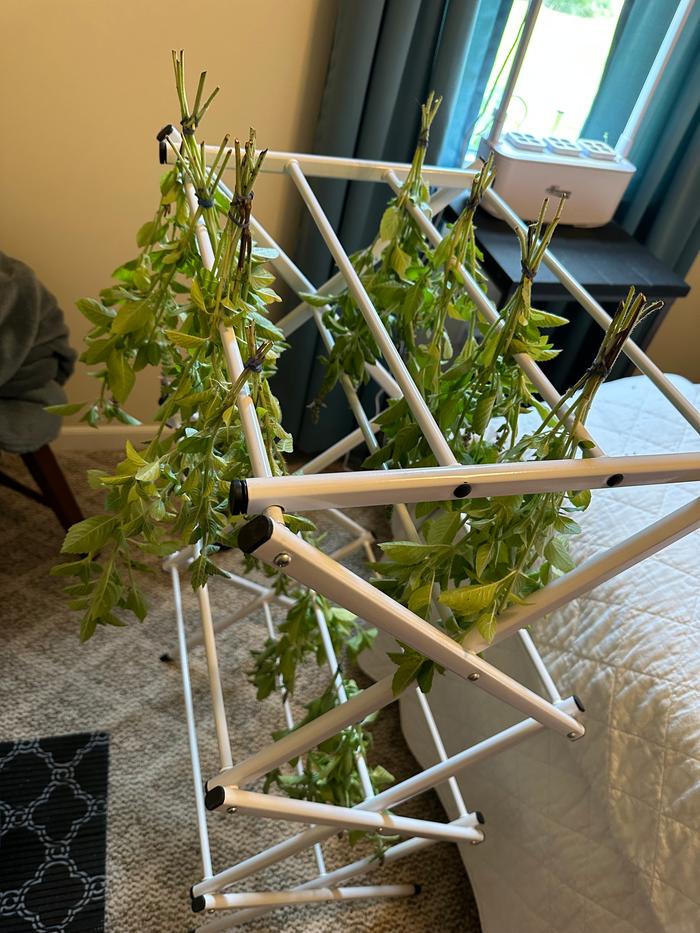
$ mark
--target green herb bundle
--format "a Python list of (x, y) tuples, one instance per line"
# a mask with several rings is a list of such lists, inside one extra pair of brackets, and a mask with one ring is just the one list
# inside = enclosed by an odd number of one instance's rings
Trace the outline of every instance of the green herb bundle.
[[(206, 74), (201, 74), (192, 108), (186, 94), (183, 55), (172, 54), (181, 115), (182, 145), (173, 149), (176, 166), (163, 177), (158, 211), (137, 233), (138, 256), (115, 270), (114, 283), (96, 298), (83, 299), (77, 306), (92, 325), (82, 359), (95, 367), (101, 393), (93, 405), (61, 406), (56, 413), (66, 414), (85, 409), (82, 419), (93, 426), (112, 420), (138, 424), (125, 408), (139, 372), (147, 366), (161, 367), (161, 390), (155, 435), (140, 451), (127, 441), (125, 456), (113, 475), (101, 470), (89, 470), (90, 485), (105, 492), (105, 511), (70, 528), (61, 551), (73, 559), (54, 567), (52, 573), (72, 580), (66, 588), (71, 608), (82, 614), (81, 641), (91, 637), (99, 625), (123, 626), (129, 613), (142, 621), (149, 610), (136, 577), (150, 570), (146, 555), (166, 556), (189, 545), (197, 545), (197, 556), (190, 568), (193, 588), (203, 586), (209, 576), (223, 574), (211, 557), (223, 546), (235, 546), (239, 520), (229, 516), (229, 488), (232, 479), (251, 474), (236, 401), (245, 382), (253, 398), (269, 460), (275, 473), (286, 472), (284, 456), (292, 450), (292, 438), (282, 427), (280, 407), (267, 382), (285, 345), (281, 331), (268, 319), (267, 306), (279, 299), (272, 287), (275, 278), (264, 265), (277, 254), (252, 242), (249, 223), (255, 182), (266, 153), (256, 151), (254, 130), (242, 147), (236, 139), (232, 151), (225, 136), (211, 165), (206, 164), (204, 146), (196, 141), (196, 130), (219, 88), (205, 98)], [(351, 614), (276, 575), (272, 585), (296, 599), (276, 639), (269, 639), (254, 657), (255, 669), (249, 675), (261, 700), (281, 684), (284, 696), (294, 691), (297, 666), (312, 656), (320, 663), (324, 655), (315, 613), (323, 612), (338, 657), (351, 660), (373, 640), (376, 632), (361, 625)], [(309, 782), (295, 789), (295, 795), (344, 803), (350, 787), (360, 786), (353, 759), (372, 742), (366, 723), (353, 727), (309, 755)], [(232, 384), (221, 339), (221, 327), (232, 328), (245, 364), (242, 376)], [(195, 230), (203, 222), (214, 251), (213, 269), (203, 267)], [(233, 152), (235, 181), (232, 199), (223, 198), (218, 184)], [(295, 532), (313, 533), (314, 524), (299, 516), (285, 514), (285, 523)], [(307, 719), (321, 714), (330, 702), (328, 691), (308, 706)], [(379, 787), (392, 779), (383, 768), (371, 770)], [(195, 196), (197, 211), (189, 212), (188, 190)], [(284, 776), (276, 771), (274, 781), (284, 787)], [(315, 774), (322, 762), (325, 783)]]

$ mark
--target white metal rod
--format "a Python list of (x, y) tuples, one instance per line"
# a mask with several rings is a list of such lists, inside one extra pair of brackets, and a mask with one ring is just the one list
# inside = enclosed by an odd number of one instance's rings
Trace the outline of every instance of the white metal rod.
[(224, 787), (222, 807), (228, 810), (233, 809), (246, 813), (256, 814), (262, 817), (321, 826), (330, 826), (337, 830), (359, 830), (383, 833), (390, 835), (417, 836), (459, 842), (481, 841), (483, 836), (480, 830), (470, 826), (456, 826), (446, 823), (403, 817), (389, 813), (341, 806)]
[(338, 733), (348, 726), (357, 723), (395, 700), (392, 690), (392, 676), (389, 675), (356, 695), (341, 706), (337, 706), (275, 742), (271, 742), (261, 750), (235, 766), (221, 772), (206, 782), (209, 789), (224, 785), (239, 786), (252, 782)]
[(529, 716), (533, 716), (559, 733), (574, 738), (584, 734), (584, 728), (572, 718), (474, 654), (466, 651), (446, 634), (419, 617), (372, 585), (293, 534), (285, 527), (261, 516), (249, 523), (249, 534), (254, 541), (249, 553), (273, 565), (279, 553), (291, 558), (283, 571), (302, 584), (320, 593), (450, 670)]
[(208, 588), (206, 584), (195, 591), (199, 607), (202, 634), (206, 657), (214, 721), (221, 769), (232, 767), (231, 749), (216, 648)]
[(202, 776), (191, 687), (187, 647), (179, 575), (177, 567), (171, 567), (170, 571), (175, 609), (180, 664), (191, 765), (194, 788), (195, 804), (203, 874), (205, 878), (212, 876), (212, 866), (209, 841), (207, 829)]
[[(550, 408), (554, 408), (562, 398), (554, 386), (531, 357), (523, 353), (515, 353), (513, 358)], [(503, 326), (503, 322), (497, 309), (471, 275), (464, 265), (459, 265), (457, 270), (467, 293), (488, 324)], [(419, 208), (409, 199), (406, 207), (427, 239), (435, 246), (442, 242), (443, 236)], [(583, 425), (576, 424), (570, 419), (563, 419), (570, 427), (575, 428), (577, 436), (594, 446), (586, 449), (586, 456), (599, 456), (603, 453)], [(385, 179), (394, 192), (398, 194), (401, 189), (401, 183), (395, 175), (389, 173)]]
[[(320, 454), (305, 464), (298, 472), (305, 475), (321, 472), (364, 442), (364, 436), (362, 430), (357, 428)], [(378, 424), (370, 421), (370, 428), (373, 434), (381, 429)]]
[[(240, 620), (255, 612), (262, 606), (266, 604), (274, 595), (271, 591), (270, 594), (263, 593), (257, 596), (251, 601), (231, 615), (213, 624), (213, 630), (215, 634), (221, 633)], [(188, 642), (188, 650), (191, 650), (203, 643), (203, 635), (201, 631), (191, 636)]]
[[(296, 292), (304, 292), (315, 293), (316, 289), (313, 284), (298, 268), (259, 222), (255, 218), (251, 218), (251, 228), (257, 241), (276, 250), (278, 254), (276, 258), (270, 261), (283, 280)], [(382, 389), (391, 397), (395, 397), (400, 394), (399, 388), (393, 377), (380, 365), (367, 366), (371, 373)], [(312, 307), (311, 311), (328, 351), (332, 349), (334, 341), (330, 333), (323, 324), (322, 316), (324, 309)], [(352, 385), (348, 377), (344, 376), (351, 387)]]
[[(328, 668), (333, 678), (336, 695), (340, 704), (346, 704), (348, 699), (333, 644), (324, 613), (316, 604), (313, 609), (327, 661)], [(368, 768), (363, 754), (359, 751), (354, 754), (354, 759), (363, 793), (366, 799), (375, 795), (375, 791), (371, 781)]]
[[(277, 674), (275, 678), (277, 692), (283, 694), (283, 699), (282, 703), (285, 722), (288, 730), (293, 730), (295, 726), (295, 722), (288, 696), (283, 690), (283, 684), (281, 675)], [(278, 635), (269, 606), (266, 602), (264, 605), (264, 614), (267, 631), (270, 638), (276, 640)], [(318, 842), (313, 848), (318, 870), (320, 874), (326, 874), (326, 868), (321, 846)], [(303, 775), (304, 769), (301, 760), (297, 760), (295, 769), (298, 775)]]
[(372, 536), (371, 532), (367, 529), (340, 510), (330, 509), (327, 513), (329, 518), (349, 532), (359, 537), (368, 535)]
[[(287, 338), (313, 317), (313, 307), (302, 300), (300, 303), (277, 322), (277, 325), (283, 332)], [(322, 285), (318, 289), (314, 288), (313, 291), (320, 295), (333, 295), (344, 287), (344, 280), (341, 273), (337, 272)]]
[[(268, 150), (262, 166), (262, 173), (284, 174), (291, 159), (298, 161), (303, 172), (310, 177), (336, 178), (344, 180), (380, 181), (385, 173), (390, 170), (395, 172), (399, 177), (406, 177), (410, 170), (410, 163), (359, 159)], [(468, 187), (476, 172), (470, 169), (447, 168), (429, 165), (423, 167), (423, 177), (428, 185), (461, 189)], [(220, 152), (219, 146), (205, 145), (204, 150), (207, 160), (212, 161)], [(179, 132), (173, 128), (171, 135), (173, 140), (180, 140)], [(173, 155), (168, 147), (167, 154), (168, 163), (172, 164)], [(231, 158), (227, 169), (234, 169)], [(227, 147), (224, 152), (233, 152), (233, 147)]]
[(688, 482), (700, 480), (700, 452), (574, 459), (507, 462), (451, 467), (430, 467), (286, 476), (269, 480), (252, 478), (245, 481), (247, 494), (246, 514), (258, 514), (273, 504), (282, 504), (290, 511), (308, 511), (399, 503), (411, 503), (565, 491), (577, 489), (591, 489)]
[[(291, 890), (312, 890), (319, 887), (340, 883), (378, 868), (378, 863), (375, 856), (370, 856), (348, 864), (341, 868), (298, 885)], [(428, 847), (438, 844), (436, 840), (413, 838), (393, 845), (384, 854), (382, 864), (388, 864), (417, 853)], [(237, 926), (244, 924), (258, 916), (270, 912), (273, 908), (268, 907), (242, 910), (227, 921), (217, 920), (211, 925), (199, 929), (203, 932), (215, 933), (228, 928), (226, 924)], [(456, 819), (455, 823), (459, 825), (460, 821)]]
[[(520, 629), (535, 622), (540, 618), (619, 574), (700, 527), (700, 497), (683, 506), (629, 538), (582, 563), (572, 571), (556, 579), (540, 590), (529, 595), (527, 604), (506, 610), (499, 618), (499, 623), (492, 644), (501, 641)], [(488, 645), (476, 631), (469, 633), (463, 641), (464, 647), (471, 651), (483, 651)]]
[[(512, 747), (524, 739), (544, 728), (540, 723), (530, 717), (468, 748), (444, 762), (439, 763), (379, 794), (373, 800), (364, 802), (361, 806), (364, 810), (394, 806), (438, 785), (469, 767), (477, 764), (502, 751)], [(193, 893), (197, 895), (220, 890), (308, 848), (314, 843), (329, 838), (334, 831), (317, 827), (285, 840), (271, 848), (194, 885)], [(561, 709), (575, 714), (578, 708), (573, 697), (561, 702)], [(475, 814), (454, 821), (458, 825), (476, 825)], [(333, 876), (333, 881), (346, 880), (347, 875), (340, 878)]]
[[(415, 687), (415, 692), (439, 761), (443, 762), (447, 760), (446, 750), (426, 696), (419, 687)], [(455, 777), (451, 776), (447, 781), (449, 789), (459, 816), (463, 817), (467, 815), (468, 811)]]
[[(634, 363), (643, 374), (647, 375), (656, 386), (683, 417), (696, 431), (700, 432), (700, 413), (683, 395), (653, 362), (629, 337), (623, 347), (623, 351), (630, 361)], [(545, 250), (543, 261), (557, 277), (567, 290), (606, 332), (612, 320), (604, 310), (555, 257), (549, 250)], [(490, 188), (484, 196), (496, 213), (514, 229), (527, 230), (526, 226), (504, 200)]]
[(521, 36), (519, 40), (499, 106), (495, 116), (493, 125), (488, 138), (490, 145), (495, 145), (499, 141), (510, 103), (532, 36), (541, 5), (542, 0), (530, 0), (523, 23)]
[(266, 596), (267, 601), (274, 601), (285, 607), (290, 608), (296, 604), (295, 600), (283, 594), (278, 594), (271, 588), (245, 577), (230, 572), (226, 572), (225, 579), (237, 586), (252, 592)]
[(406, 401), (436, 458), (441, 465), (452, 465), (457, 462), (423, 397), (416, 386), (406, 366), (384, 327), (358, 275), (302, 171), (298, 162), (293, 159), (288, 162), (288, 171), (295, 183), (318, 229), (344, 277), (350, 291), (358, 306)]
[(621, 158), (626, 158), (629, 154), (638, 131), (641, 125), (675, 47), (694, 5), (694, 0), (680, 0), (673, 18), (666, 33), (632, 111), (614, 149)]
[(343, 901), (381, 897), (391, 898), (412, 896), (417, 893), (416, 884), (396, 884), (394, 885), (373, 885), (336, 888), (327, 887), (303, 890), (247, 892), (241, 893), (214, 894), (204, 895), (202, 909), (211, 910), (224, 910), (236, 908), (247, 908), (268, 907), (273, 909), (292, 905), (296, 906), (335, 901), (339, 902)]
[(522, 628), (518, 632), (521, 641), (550, 700), (555, 703), (561, 701), (561, 695), (542, 658), (532, 638), (526, 629)]
[(330, 555), (334, 560), (339, 561), (358, 550), (363, 549), (366, 543), (372, 540), (370, 535), (367, 535), (353, 540), (333, 551)]

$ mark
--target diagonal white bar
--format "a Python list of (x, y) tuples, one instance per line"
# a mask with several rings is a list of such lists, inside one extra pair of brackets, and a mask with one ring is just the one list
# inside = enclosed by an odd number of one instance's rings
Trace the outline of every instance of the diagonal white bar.
[(427, 820), (408, 818), (385, 812), (376, 812), (358, 807), (351, 808), (225, 787), (217, 789), (217, 798), (222, 798), (218, 806), (229, 810), (233, 809), (270, 818), (321, 826), (330, 826), (337, 830), (352, 830), (356, 829), (389, 835), (416, 836), (458, 842), (480, 842), (483, 837), (481, 831), (472, 826), (459, 826)]
[(413, 414), (438, 462), (444, 466), (457, 464), (456, 460), (426, 403), (410, 375), (406, 366), (384, 327), (358, 275), (309, 184), (300, 169), (299, 163), (293, 159), (288, 162), (288, 170), (338, 267), (342, 273), (353, 296), (410, 409)]
[(266, 516), (259, 516), (241, 530), (238, 545), (246, 552), (273, 565), (280, 555), (289, 558), (284, 571), (297, 581), (334, 601), (453, 672), (524, 713), (537, 719), (557, 732), (572, 738), (578, 738), (586, 732), (580, 723), (475, 655), (467, 652), (446, 634), (422, 619), (370, 584), (290, 532), (287, 528), (271, 521)]
[[(527, 604), (509, 609), (501, 615), (492, 644), (499, 642), (540, 618), (619, 574), (700, 527), (700, 498), (697, 498), (632, 536), (581, 564), (572, 571), (551, 582), (545, 587), (529, 596)], [(489, 646), (477, 632), (472, 632), (463, 640), (463, 646), (470, 651), (483, 651)]]
[[(386, 790), (361, 805), (363, 810), (377, 810), (396, 805), (440, 784), (471, 766), (478, 764), (493, 755), (510, 748), (544, 728), (541, 723), (529, 718), (506, 729), (435, 765), (397, 785)], [(315, 843), (329, 838), (334, 831), (317, 827), (283, 841), (263, 852), (194, 885), (193, 894), (197, 895), (220, 890), (272, 865), (310, 847)], [(578, 716), (580, 708), (573, 697), (559, 703), (560, 710)], [(476, 825), (477, 818), (474, 813), (454, 821), (460, 825)], [(335, 881), (346, 880), (349, 875), (333, 877)], [(315, 882), (310, 882), (305, 886), (313, 886)], [(321, 878), (315, 881), (324, 883)]]

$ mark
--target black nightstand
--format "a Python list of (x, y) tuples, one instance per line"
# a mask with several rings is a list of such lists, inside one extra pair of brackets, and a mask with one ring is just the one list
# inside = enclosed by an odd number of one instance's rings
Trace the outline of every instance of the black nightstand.
[[(631, 284), (642, 290), (648, 298), (662, 299), (665, 303), (663, 311), (642, 323), (633, 334), (634, 341), (644, 350), (675, 299), (686, 295), (690, 291), (686, 282), (614, 222), (597, 228), (558, 227), (552, 243), (552, 252), (567, 269), (611, 315)], [(592, 361), (601, 338), (601, 329), (571, 297), (549, 269), (543, 263), (533, 284), (533, 304), (569, 317), (570, 325), (555, 330), (554, 343), (563, 349), (559, 357), (540, 365), (561, 392), (574, 382)], [(475, 218), (477, 242), (483, 253), (484, 270), (499, 293), (499, 307), (510, 296), (520, 278), (520, 249), (516, 236), (506, 223), (480, 209)], [(635, 371), (626, 357), (620, 357), (610, 377), (618, 378)]]

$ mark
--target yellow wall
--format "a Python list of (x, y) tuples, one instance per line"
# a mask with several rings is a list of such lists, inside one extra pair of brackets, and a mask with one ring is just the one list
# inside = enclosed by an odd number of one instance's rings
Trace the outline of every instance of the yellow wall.
[[(157, 130), (177, 117), (170, 49), (185, 48), (190, 85), (195, 88), (199, 71), (206, 67), (211, 83), (223, 88), (202, 125), (208, 141), (218, 142), (227, 130), (243, 138), (251, 124), (257, 128), (259, 145), (282, 150), (304, 150), (310, 147), (329, 55), (336, 0), (189, 0), (0, 0), (0, 85), (3, 90), (0, 156), (0, 249), (27, 262), (58, 298), (66, 314), (75, 348), (80, 348), (86, 325), (74, 307), (75, 300), (107, 286), (112, 269), (135, 253), (134, 231), (153, 214), (158, 195)], [(288, 178), (265, 176), (256, 195), (256, 214), (286, 248), (291, 248), (301, 206)], [(156, 374), (142, 374), (128, 407), (138, 417), (150, 420), (157, 396)], [(81, 364), (67, 388), (71, 401), (90, 400), (97, 386)]]
[(685, 298), (675, 301), (649, 347), (648, 353), (657, 365), (666, 371), (682, 375), (694, 382), (700, 383), (700, 257), (698, 257), (685, 278), (692, 290)]

